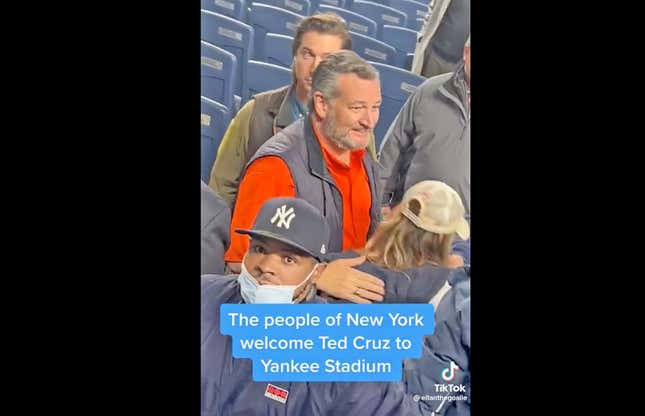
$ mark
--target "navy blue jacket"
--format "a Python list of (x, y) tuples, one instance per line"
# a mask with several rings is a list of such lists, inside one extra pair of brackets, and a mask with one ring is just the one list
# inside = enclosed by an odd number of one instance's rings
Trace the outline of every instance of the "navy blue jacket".
[[(470, 332), (470, 278), (466, 269), (459, 269), (449, 279), (451, 288), (442, 299), (435, 314), (435, 330), (433, 334), (424, 338), (423, 356), (419, 359), (404, 360), (404, 380), (408, 393), (430, 396), (428, 403), (435, 411), (435, 415), (458, 416), (470, 416), (470, 347), (471, 343)], [(460, 386), (464, 386), (465, 393), (441, 393), (436, 386), (449, 384)], [(459, 369), (454, 372), (455, 378), (449, 381), (443, 379), (442, 374), (450, 365), (451, 360)], [(439, 399), (437, 396), (449, 396), (453, 396), (453, 400)], [(465, 397), (467, 400), (454, 400), (458, 396)]]
[[(455, 269), (440, 267), (429, 264), (423, 267), (410, 269), (400, 272), (386, 269), (367, 261), (355, 267), (355, 268), (366, 273), (368, 273), (384, 281), (385, 285), (385, 294), (383, 303), (427, 303), (444, 285)], [(352, 250), (340, 253), (330, 253), (324, 260), (331, 261), (342, 258), (353, 258), (360, 255)]]
[[(201, 412), (202, 416), (348, 416), (408, 416), (431, 415), (431, 411), (423, 401), (414, 401), (413, 396), (405, 394), (403, 382), (386, 383), (380, 382), (273, 382), (269, 383), (289, 391), (286, 403), (282, 403), (264, 396), (268, 382), (252, 382), (252, 363), (250, 359), (237, 359), (232, 357), (232, 338), (221, 334), (219, 328), (219, 308), (222, 303), (238, 303), (242, 302), (237, 276), (203, 275), (202, 280), (202, 326), (201, 331), (202, 369)], [(325, 303), (322, 298), (315, 296), (312, 302)]]

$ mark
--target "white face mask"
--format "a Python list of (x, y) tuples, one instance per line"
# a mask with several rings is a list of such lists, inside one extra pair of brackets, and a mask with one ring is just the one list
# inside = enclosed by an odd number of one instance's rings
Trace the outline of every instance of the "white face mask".
[(295, 291), (300, 287), (306, 284), (313, 274), (319, 264), (317, 262), (309, 274), (299, 285), (260, 285), (257, 281), (248, 271), (245, 266), (245, 257), (241, 264), (241, 271), (238, 277), (238, 281), (240, 284), (242, 297), (247, 304), (288, 304), (293, 303), (293, 296)]

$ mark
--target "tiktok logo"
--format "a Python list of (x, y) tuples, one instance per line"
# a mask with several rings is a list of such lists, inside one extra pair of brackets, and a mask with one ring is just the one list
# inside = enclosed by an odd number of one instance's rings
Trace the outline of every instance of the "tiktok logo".
[(459, 370), (459, 367), (452, 361), (450, 361), (450, 366), (444, 369), (441, 374), (443, 379), (447, 382), (450, 382), (454, 380), (456, 376), (456, 370)]

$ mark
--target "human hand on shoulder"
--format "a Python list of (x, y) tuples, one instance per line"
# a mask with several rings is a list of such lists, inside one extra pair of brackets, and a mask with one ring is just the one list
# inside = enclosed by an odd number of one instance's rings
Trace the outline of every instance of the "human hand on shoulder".
[(383, 281), (369, 274), (353, 268), (361, 264), (366, 260), (364, 256), (348, 259), (340, 259), (330, 262), (325, 269), (316, 284), (318, 289), (334, 297), (356, 303), (368, 304), (374, 301), (379, 302), (383, 301), (383, 296), (385, 292)]

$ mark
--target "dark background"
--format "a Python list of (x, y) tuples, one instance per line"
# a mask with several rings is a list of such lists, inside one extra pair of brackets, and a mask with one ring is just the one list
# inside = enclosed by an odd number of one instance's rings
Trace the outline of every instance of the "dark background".
[[(6, 354), (9, 395), (23, 414), (65, 413), (92, 414), (198, 414), (200, 408), (199, 245), (199, 7), (197, 0), (167, 3), (85, 2), (76, 5), (26, 4), (23, 11), (5, 10), (4, 101), (2, 164), (4, 254), (5, 344), (14, 351)], [(638, 217), (638, 188), (622, 184), (639, 173), (627, 147), (639, 137), (627, 130), (641, 121), (628, 100), (639, 79), (635, 50), (618, 50), (620, 43), (606, 44), (598, 24), (612, 20), (604, 11), (591, 17), (592, 7), (513, 2), (474, 2), (472, 12), (472, 134), (472, 262), (473, 266), (472, 371), (472, 414), (576, 414), (581, 406), (613, 411), (622, 400), (600, 386), (623, 379), (633, 356), (615, 346), (634, 303), (626, 299), (641, 252), (616, 233), (627, 230), (634, 234), (630, 216)], [(601, 367), (615, 368), (612, 376), (602, 376)], [(25, 395), (11, 394), (17, 386)]]

